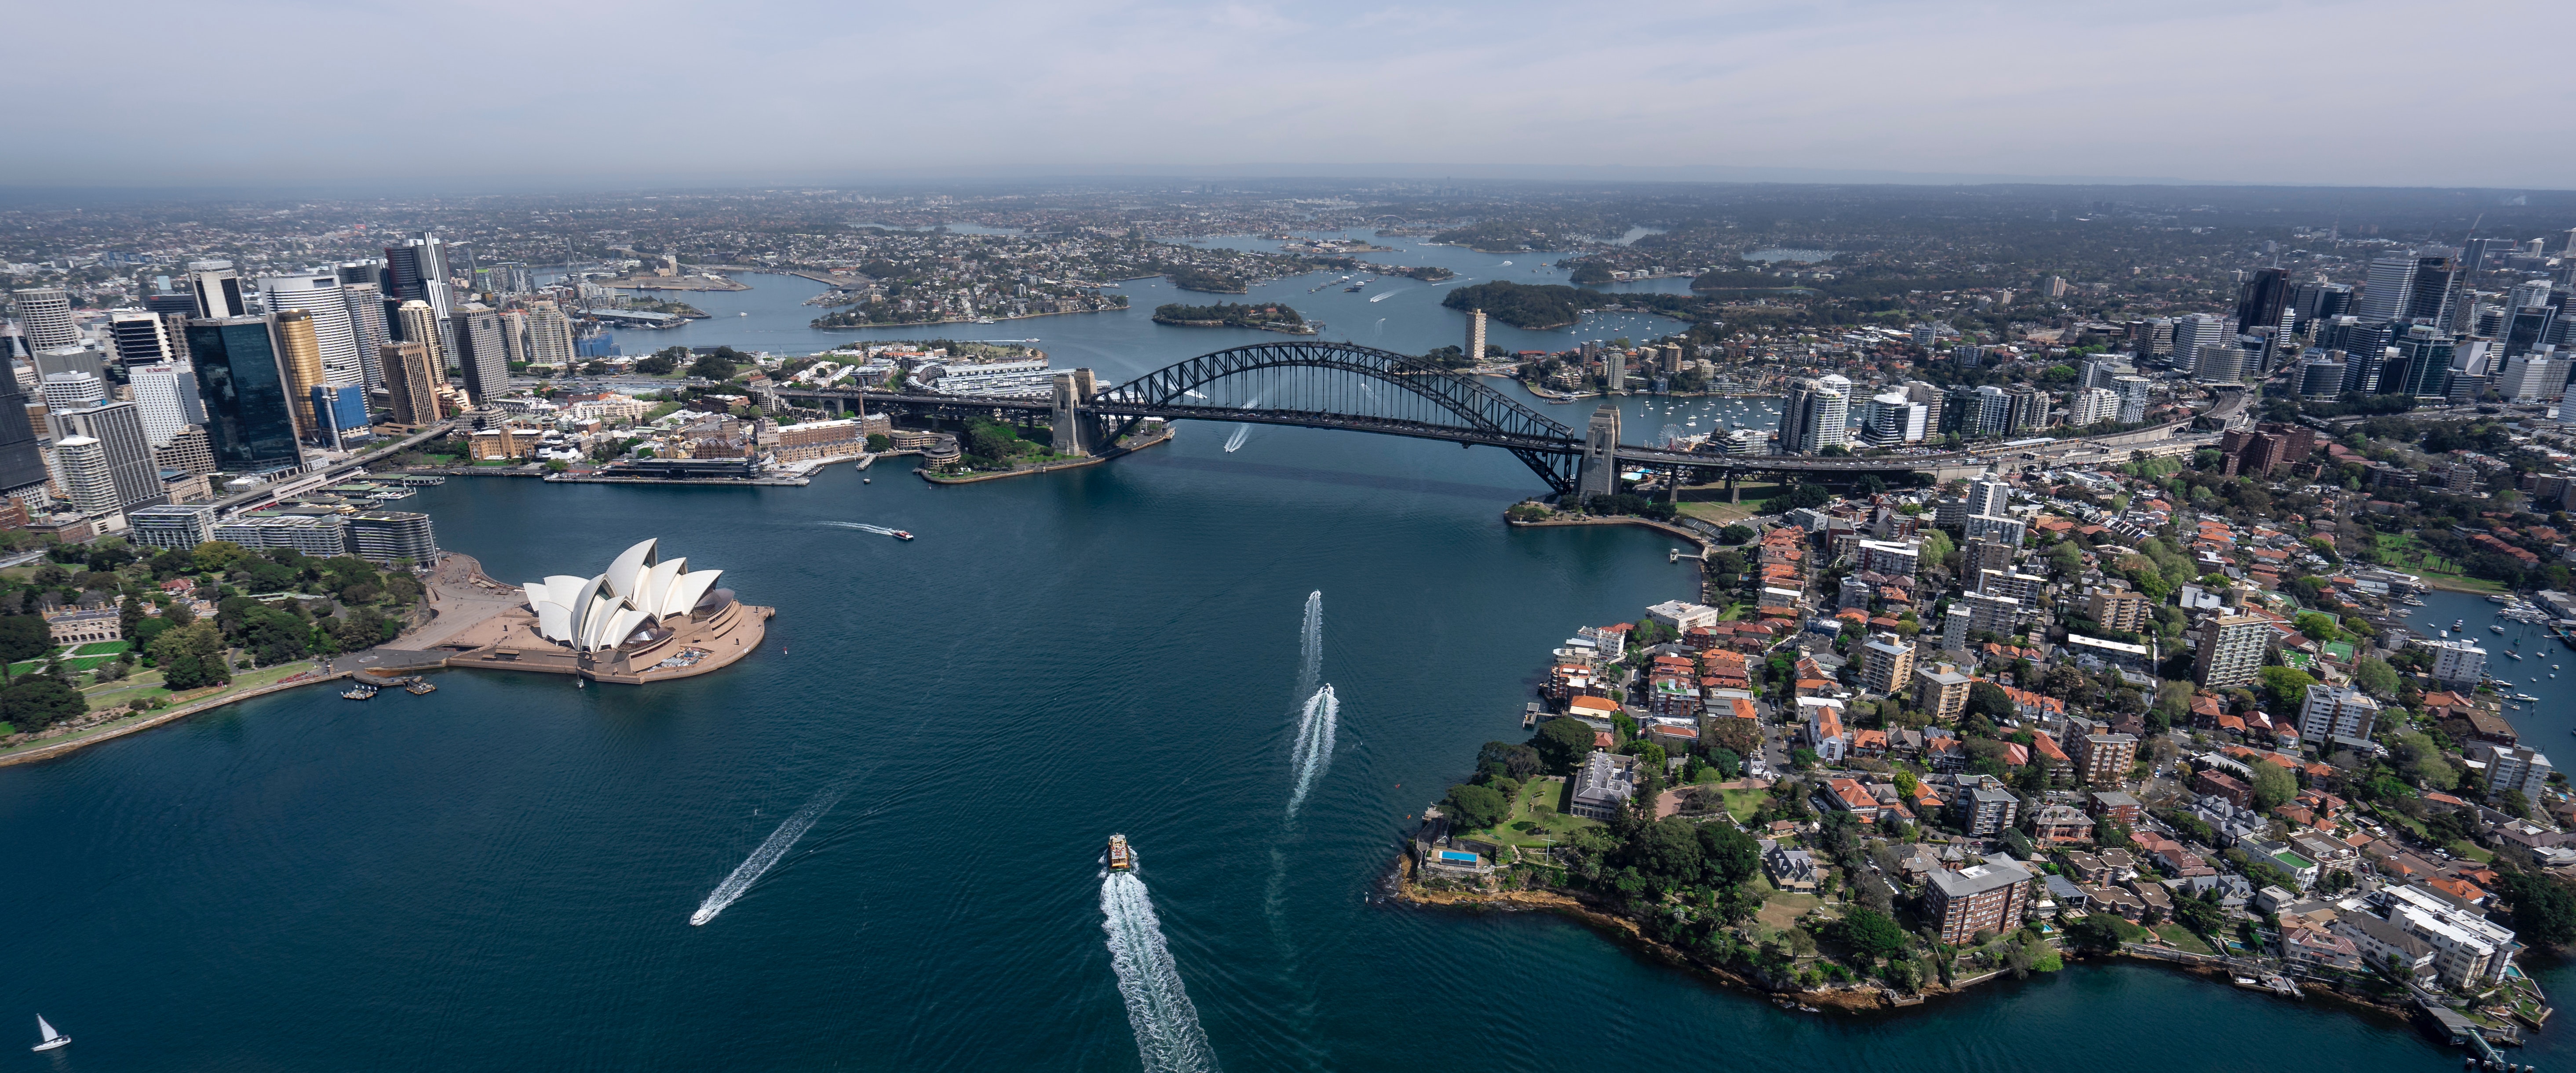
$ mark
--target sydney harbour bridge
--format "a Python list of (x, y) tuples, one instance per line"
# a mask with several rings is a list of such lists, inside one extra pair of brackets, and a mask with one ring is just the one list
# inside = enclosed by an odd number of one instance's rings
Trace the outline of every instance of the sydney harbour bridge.
[[(1520, 459), (1561, 496), (1588, 496), (1620, 492), (1622, 474), (1653, 473), (1663, 488), (1736, 482), (1740, 476), (1767, 475), (1831, 481), (1867, 474), (1921, 473), (1943, 480), (1999, 469), (2114, 464), (2140, 453), (2174, 453), (2214, 441), (2213, 434), (2193, 434), (2189, 420), (2107, 436), (1966, 451), (1845, 457), (1719, 454), (1623, 443), (1616, 407), (1602, 405), (1582, 429), (1570, 428), (1466, 374), (1415, 357), (1347, 343), (1287, 341), (1237, 347), (1191, 358), (1117, 385), (1098, 384), (1086, 368), (1055, 373), (1052, 397), (1006, 398), (786, 384), (770, 389), (780, 401), (803, 407), (959, 420), (980, 417), (1050, 427), (1056, 451), (1067, 453), (1106, 454), (1143, 419), (1255, 423), (1357, 431), (1500, 448)], [(2238, 392), (2202, 419), (2226, 427), (2245, 420), (2245, 398)]]

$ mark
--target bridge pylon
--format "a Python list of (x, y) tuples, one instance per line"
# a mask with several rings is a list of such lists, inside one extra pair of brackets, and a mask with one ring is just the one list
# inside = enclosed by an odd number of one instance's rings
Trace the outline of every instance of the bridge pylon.
[(1094, 399), (1097, 386), (1091, 368), (1079, 368), (1053, 375), (1054, 396), (1051, 417), (1051, 438), (1053, 448), (1057, 453), (1071, 455), (1089, 455), (1098, 452), (1101, 435), (1087, 409)]
[(1577, 503), (1589, 501), (1592, 496), (1618, 494), (1618, 467), (1616, 454), (1620, 444), (1620, 413), (1615, 405), (1605, 403), (1599, 407), (1589, 421), (1585, 445), (1579, 458), (1576, 486)]

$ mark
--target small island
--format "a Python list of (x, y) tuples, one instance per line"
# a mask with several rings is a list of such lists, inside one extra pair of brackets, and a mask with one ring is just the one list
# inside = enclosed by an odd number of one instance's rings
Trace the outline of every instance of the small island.
[(1176, 303), (1157, 306), (1152, 318), (1155, 323), (1175, 326), (1247, 328), (1295, 334), (1312, 335), (1316, 331), (1295, 309), (1282, 304), (1242, 304), (1221, 302), (1211, 305), (1201, 306)]
[(1402, 276), (1425, 282), (1439, 282), (1454, 278), (1456, 274), (1453, 270), (1438, 266), (1389, 267), (1383, 271), (1387, 274)]
[(1243, 294), (1248, 292), (1248, 283), (1244, 279), (1196, 266), (1180, 265), (1171, 267), (1164, 273), (1176, 288), (1207, 293)]

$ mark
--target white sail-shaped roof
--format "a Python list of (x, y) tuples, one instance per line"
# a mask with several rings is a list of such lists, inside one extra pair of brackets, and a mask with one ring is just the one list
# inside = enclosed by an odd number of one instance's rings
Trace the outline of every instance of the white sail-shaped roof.
[(623, 551), (604, 573), (588, 579), (561, 574), (524, 586), (530, 609), (537, 615), (539, 635), (586, 652), (617, 647), (638, 631), (666, 617), (691, 612), (723, 571), (688, 571), (685, 558), (662, 562), (657, 557), (657, 539), (647, 539)]

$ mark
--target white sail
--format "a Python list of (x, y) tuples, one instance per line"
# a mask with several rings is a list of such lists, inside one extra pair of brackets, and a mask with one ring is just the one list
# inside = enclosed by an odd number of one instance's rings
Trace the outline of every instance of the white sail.
[(59, 1033), (39, 1015), (37, 1018), (42, 1038), (45, 1042), (50, 1042), (60, 1037)]

